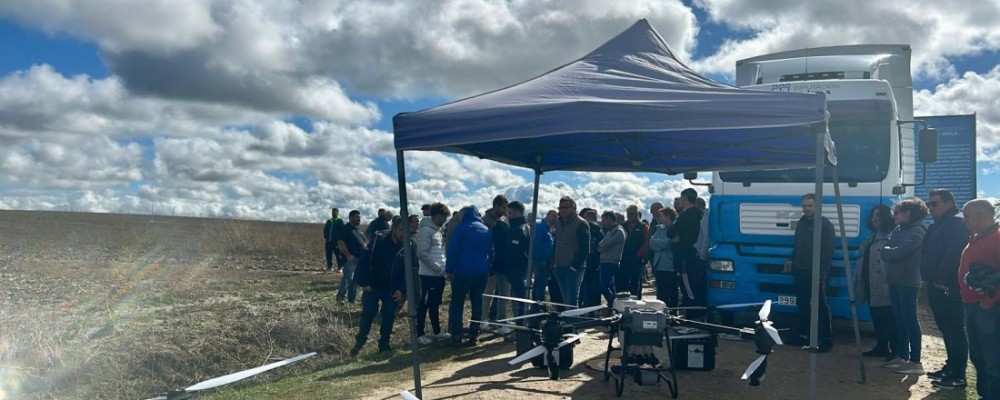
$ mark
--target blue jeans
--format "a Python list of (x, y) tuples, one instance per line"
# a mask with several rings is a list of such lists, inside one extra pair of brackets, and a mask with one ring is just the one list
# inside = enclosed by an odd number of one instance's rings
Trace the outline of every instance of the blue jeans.
[(619, 263), (602, 263), (600, 269), (600, 283), (601, 293), (605, 299), (608, 307), (612, 307), (615, 299), (616, 291), (615, 280), (614, 278), (619, 267)]
[(355, 302), (357, 291), (357, 286), (354, 281), (354, 275), (359, 260), (356, 258), (352, 261), (350, 261), (345, 264), (343, 270), (343, 276), (340, 282), (338, 292), (336, 298), (339, 301), (343, 301), (346, 295), (348, 301), (352, 303)]
[(678, 278), (678, 274), (674, 271), (665, 271), (657, 270), (655, 272), (656, 284), (656, 295), (657, 299), (664, 302), (669, 308), (677, 307), (679, 302), (678, 297), (679, 293)]
[(534, 266), (534, 272), (531, 299), (538, 301), (546, 301), (546, 290), (550, 277), (550, 264), (546, 261), (537, 261), (536, 259)]
[[(510, 295), (513, 297), (522, 298), (526, 298), (527, 295), (525, 282), (527, 271), (509, 267), (502, 274), (507, 278), (510, 288)], [(525, 303), (513, 301), (512, 306), (513, 316), (515, 317), (523, 315)], [(519, 324), (524, 322), (519, 320)]]
[(977, 394), (984, 399), (1000, 399), (1000, 347), (997, 343), (997, 339), (1000, 335), (1000, 305), (996, 305), (991, 309), (985, 309), (976, 304), (966, 304), (967, 330), (970, 351), (969, 356), (976, 370), (977, 378)]
[(361, 301), (362, 308), (359, 325), (359, 331), (356, 337), (356, 342), (355, 347), (360, 349), (367, 341), (370, 330), (375, 316), (379, 311), (379, 304), (381, 301), (381, 310), (380, 337), (378, 342), (379, 350), (387, 350), (389, 347), (389, 342), (392, 331), (397, 305), (388, 291), (377, 290), (373, 288), (370, 292), (363, 292)]
[(918, 364), (921, 360), (921, 329), (917, 316), (917, 304), (918, 288), (898, 286), (890, 286), (890, 299), (896, 323), (897, 339), (896, 356)]
[(579, 292), (583, 277), (584, 269), (576, 270), (570, 267), (563, 267), (557, 266), (554, 271), (557, 284), (562, 295), (563, 304), (577, 305)]
[[(449, 329), (452, 335), (452, 341), (460, 341), (462, 332), (464, 309), (466, 299), (471, 297), (471, 305), (472, 319), (482, 321), (482, 313), (483, 295), (488, 277), (487, 275), (471, 275), (453, 274), (452, 279), (452, 286), (451, 301), (449, 307)], [(474, 339), (478, 336), (479, 328), (479, 324), (475, 323), (470, 323), (469, 334), (469, 339)]]

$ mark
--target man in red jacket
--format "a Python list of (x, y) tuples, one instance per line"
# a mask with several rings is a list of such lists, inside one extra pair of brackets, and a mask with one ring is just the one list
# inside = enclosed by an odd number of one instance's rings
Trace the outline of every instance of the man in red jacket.
[[(966, 203), (963, 209), (964, 219), (971, 235), (968, 244), (962, 254), (957, 276), (962, 300), (966, 304), (967, 332), (969, 343), (969, 354), (977, 373), (977, 392), (981, 399), (992, 400), (1000, 400), (1000, 309), (997, 305), (1000, 300), (1000, 290), (997, 290), (995, 278), (1000, 274), (1000, 229), (995, 221), (995, 208), (988, 200), (976, 199)], [(981, 279), (984, 275), (993, 277), (992, 284), (987, 283), (991, 279)]]

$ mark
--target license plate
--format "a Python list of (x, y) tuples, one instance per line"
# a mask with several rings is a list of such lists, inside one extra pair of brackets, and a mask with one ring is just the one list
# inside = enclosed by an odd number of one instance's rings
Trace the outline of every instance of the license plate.
[(781, 305), (796, 305), (797, 297), (795, 296), (778, 296), (777, 303)]

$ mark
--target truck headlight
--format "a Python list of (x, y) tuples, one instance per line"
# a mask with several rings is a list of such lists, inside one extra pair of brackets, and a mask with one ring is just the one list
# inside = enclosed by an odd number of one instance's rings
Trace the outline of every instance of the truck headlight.
[(712, 260), (710, 263), (710, 269), (714, 271), (729, 272), (734, 272), (734, 267), (733, 262), (729, 260)]

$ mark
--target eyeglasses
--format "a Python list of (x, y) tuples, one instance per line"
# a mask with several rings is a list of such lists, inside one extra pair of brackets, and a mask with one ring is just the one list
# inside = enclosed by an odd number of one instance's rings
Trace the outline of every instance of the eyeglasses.
[(933, 201), (929, 202), (926, 204), (931, 208), (935, 208), (941, 204), (942, 204), (941, 202)]
[(571, 206), (558, 206), (558, 209), (562, 210), (565, 209), (570, 209), (573, 207)]

